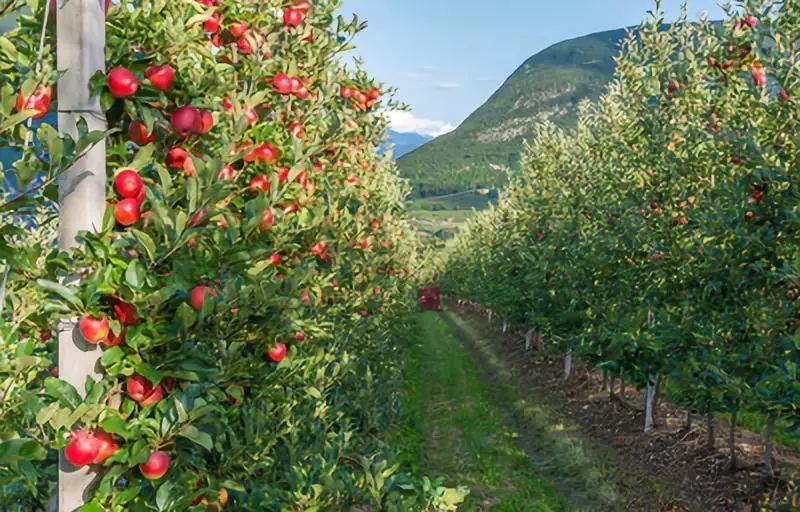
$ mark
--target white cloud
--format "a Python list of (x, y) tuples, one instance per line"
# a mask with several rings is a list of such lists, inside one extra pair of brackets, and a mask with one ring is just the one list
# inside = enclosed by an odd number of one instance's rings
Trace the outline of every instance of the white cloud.
[(453, 82), (441, 82), (437, 84), (436, 83), (436, 87), (442, 89), (455, 89), (460, 87), (461, 86), (459, 83)]
[(387, 116), (391, 124), (391, 128), (397, 132), (406, 133), (413, 132), (436, 137), (452, 131), (457, 127), (450, 123), (443, 121), (415, 117), (411, 112), (403, 111), (389, 111)]

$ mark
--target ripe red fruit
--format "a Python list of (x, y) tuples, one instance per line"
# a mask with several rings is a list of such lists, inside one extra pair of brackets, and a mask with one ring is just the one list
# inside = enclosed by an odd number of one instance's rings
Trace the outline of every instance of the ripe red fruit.
[(114, 188), (117, 194), (123, 198), (135, 198), (139, 196), (144, 185), (138, 172), (131, 168), (127, 168), (118, 172), (114, 179)]
[(270, 184), (268, 177), (264, 175), (260, 175), (250, 179), (249, 190), (254, 193), (263, 192), (268, 192)]
[(290, 133), (295, 137), (301, 140), (305, 135), (304, 127), (302, 123), (298, 122), (292, 122), (288, 128)]
[(300, 331), (297, 331), (294, 336), (295, 340), (299, 341), (303, 341), (305, 339), (305, 335), (304, 332)]
[(247, 55), (254, 53), (252, 47), (250, 43), (244, 35), (237, 40), (237, 47), (240, 53)]
[(766, 73), (763, 68), (757, 65), (754, 65), (751, 70), (751, 74), (754, 80), (754, 84), (758, 87), (765, 87), (767, 83), (767, 77)]
[(281, 167), (277, 169), (279, 182), (282, 183), (288, 181), (290, 173), (290, 169), (287, 167)]
[(781, 89), (778, 94), (779, 99), (783, 102), (787, 102), (791, 100), (791, 96), (790, 95), (785, 89)]
[(129, 140), (140, 146), (144, 146), (154, 141), (155, 139), (155, 133), (149, 133), (144, 123), (138, 120), (134, 120), (129, 124), (128, 133)]
[(214, 13), (205, 21), (203, 26), (205, 31), (211, 33), (216, 33), (220, 26), (220, 17), (219, 13)]
[(97, 344), (106, 339), (110, 330), (109, 318), (104, 314), (99, 318), (88, 315), (82, 317), (79, 323), (79, 329), (81, 334), (86, 341), (92, 344)]
[(297, 27), (303, 22), (305, 15), (301, 10), (294, 8), (288, 8), (284, 10), (283, 18), (285, 26), (293, 27)]
[(134, 95), (138, 90), (139, 84), (135, 75), (130, 71), (123, 67), (116, 67), (109, 71), (107, 78), (108, 86), (112, 95), (117, 98), (124, 98)]
[(350, 88), (346, 86), (342, 86), (341, 89), (341, 94), (342, 98), (347, 99), (351, 98), (354, 91)]
[(189, 222), (190, 227), (197, 227), (202, 226), (208, 223), (209, 219), (209, 212), (207, 208), (202, 208), (196, 212), (192, 217)]
[(259, 116), (256, 110), (252, 107), (246, 107), (243, 112), (246, 119), (249, 125), (253, 125), (257, 123), (259, 119)]
[(39, 119), (45, 116), (49, 110), (52, 98), (52, 88), (48, 86), (38, 86), (33, 93), (33, 94), (26, 98), (21, 91), (18, 94), (14, 111), (19, 112), (25, 110), (34, 110), (33, 119)]
[(278, 341), (273, 347), (268, 349), (266, 353), (269, 359), (274, 362), (278, 363), (285, 359), (287, 353), (287, 349), (286, 345)]
[(157, 403), (163, 398), (164, 394), (163, 386), (160, 384), (155, 386), (146, 378), (138, 374), (134, 374), (126, 380), (126, 390), (129, 397), (138, 403), (143, 407)]
[(184, 169), (186, 163), (189, 159), (189, 155), (188, 152), (180, 148), (174, 148), (169, 151), (165, 160), (166, 165), (170, 168), (175, 169)]
[(379, 89), (375, 88), (371, 88), (367, 93), (366, 95), (369, 100), (373, 101), (377, 101), (381, 99), (382, 95)]
[(276, 252), (269, 257), (270, 262), (273, 266), (277, 266), (281, 263), (282, 259), (280, 253)]
[(159, 66), (151, 66), (146, 69), (145, 73), (145, 77), (150, 80), (151, 84), (157, 89), (166, 92), (170, 89), (174, 81), (175, 75), (175, 69), (168, 65), (163, 65)]
[(259, 227), (260, 232), (264, 232), (268, 231), (272, 228), (274, 221), (275, 217), (273, 212), (269, 207), (263, 211)]
[(140, 218), (140, 202), (135, 198), (128, 199), (124, 199), (116, 203), (114, 207), (114, 217), (119, 224), (123, 226), (130, 226), (136, 223)]
[(98, 453), (93, 462), (93, 464), (102, 464), (112, 455), (116, 452), (119, 448), (114, 439), (113, 436), (103, 431), (98, 431), (94, 433), (94, 440), (98, 448)]
[(234, 22), (229, 29), (230, 34), (235, 38), (239, 38), (246, 32), (249, 27), (249, 24), (245, 22)]
[(104, 340), (104, 344), (109, 347), (114, 346), (119, 346), (125, 343), (126, 335), (126, 329), (123, 327), (119, 334), (115, 335), (113, 331), (110, 331), (108, 337)]
[(292, 77), (284, 73), (278, 73), (273, 79), (273, 86), (279, 94), (286, 95), (293, 93), (292, 86)]
[(91, 432), (80, 430), (72, 432), (70, 441), (64, 451), (65, 456), (69, 463), (76, 467), (82, 467), (94, 463), (100, 452), (100, 445), (94, 438)]
[(116, 300), (112, 307), (114, 315), (123, 326), (131, 326), (139, 323), (139, 318), (135, 306), (121, 300)]
[(170, 457), (165, 453), (161, 451), (153, 451), (150, 455), (147, 461), (139, 466), (140, 471), (145, 478), (151, 480), (157, 480), (164, 476), (168, 469), (170, 462)]
[(217, 292), (212, 288), (208, 286), (196, 286), (191, 291), (189, 297), (190, 305), (196, 310), (200, 310), (203, 308), (206, 298), (209, 297), (213, 298), (217, 296)]
[(196, 108), (189, 106), (184, 106), (177, 109), (171, 116), (171, 123), (174, 130), (181, 136), (187, 136), (195, 134), (202, 133), (203, 120), (201, 112)]
[(235, 171), (233, 167), (229, 165), (225, 165), (220, 171), (218, 175), (218, 179), (223, 180), (229, 180), (233, 179), (235, 175)]
[(300, 87), (295, 93), (295, 96), (299, 99), (304, 99), (308, 98), (309, 94), (307, 88), (303, 86), (304, 87)]
[(243, 157), (244, 161), (249, 162), (270, 163), (274, 163), (278, 157), (278, 152), (276, 148), (270, 144), (265, 143), (246, 153)]
[(758, 19), (756, 17), (752, 16), (746, 16), (744, 20), (745, 25), (746, 25), (751, 28), (755, 28), (756, 27), (758, 23)]
[(213, 126), (214, 122), (213, 115), (208, 111), (205, 110), (201, 112), (201, 120), (200, 133), (204, 134), (209, 132)]

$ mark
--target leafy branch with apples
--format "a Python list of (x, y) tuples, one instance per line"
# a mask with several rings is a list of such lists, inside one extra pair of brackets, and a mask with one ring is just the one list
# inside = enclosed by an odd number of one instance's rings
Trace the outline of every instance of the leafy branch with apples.
[[(499, 205), (474, 219), (441, 262), (439, 273), (448, 292), (486, 305), (515, 325), (536, 331), (550, 348), (565, 353), (566, 370), (573, 354), (594, 369), (646, 390), (646, 430), (654, 428), (653, 402), (660, 393), (705, 417), (712, 445), (715, 419), (724, 413), (735, 427), (738, 414), (759, 416), (764, 438), (764, 469), (774, 472), (772, 440), (777, 427), (788, 433), (798, 428), (800, 398), (798, 325), (798, 167), (796, 134), (800, 128), (796, 41), (800, 31), (794, 2), (739, 1), (722, 23), (688, 23), (685, 17), (668, 26), (659, 10), (623, 43), (614, 79), (598, 102), (583, 104), (577, 128), (565, 131), (548, 122), (540, 124), (524, 160), (525, 168), (502, 195)], [(731, 429), (731, 467), (738, 465)]]
[[(336, 510), (366, 506), (390, 510), (454, 510), (452, 494), (439, 484), (398, 469), (380, 435), (394, 414), (405, 312), (411, 304), (417, 245), (401, 206), (407, 192), (392, 163), (375, 152), (387, 128), (380, 111), (397, 106), (384, 89), (343, 59), (362, 24), (338, 16), (339, 1), (250, 1), (206, 0), (175, 3), (140, 1), (106, 3), (106, 70), (91, 81), (111, 128), (105, 133), (82, 132), (78, 141), (60, 137), (47, 121), (31, 131), (28, 119), (42, 119), (58, 105), (54, 22), (44, 16), (59, 6), (33, 0), (13, 7), (18, 27), (0, 37), (2, 145), (17, 151), (12, 168), (4, 170), (0, 259), (7, 270), (2, 289), (9, 293), (0, 328), (0, 476), (2, 509), (43, 508), (53, 496), (58, 450), (73, 467), (91, 467), (96, 475), (84, 512), (123, 510)], [(57, 179), (93, 142), (105, 139), (108, 176), (105, 218), (97, 231), (81, 234), (81, 247), (68, 254), (55, 248)], [(58, 319), (75, 317), (80, 338), (101, 352), (99, 381), (87, 380), (84, 394), (58, 377), (53, 330)]]

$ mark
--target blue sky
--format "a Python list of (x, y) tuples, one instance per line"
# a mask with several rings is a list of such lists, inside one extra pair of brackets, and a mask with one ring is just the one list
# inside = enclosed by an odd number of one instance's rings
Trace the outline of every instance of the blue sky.
[[(559, 41), (600, 31), (638, 24), (653, 6), (652, 0), (344, 0), (344, 14), (355, 13), (369, 22), (369, 28), (358, 37), (356, 54), (363, 58), (367, 68), (374, 77), (399, 89), (399, 98), (413, 108), (412, 114), (394, 115), (393, 126), (403, 131), (418, 131), (436, 135), (453, 128), (487, 99), (518, 66), (535, 53)], [(716, 0), (688, 0), (689, 13), (695, 18), (698, 13), (705, 11), (713, 18), (719, 18), (723, 12)], [(678, 15), (682, 0), (663, 0), (670, 21)]]

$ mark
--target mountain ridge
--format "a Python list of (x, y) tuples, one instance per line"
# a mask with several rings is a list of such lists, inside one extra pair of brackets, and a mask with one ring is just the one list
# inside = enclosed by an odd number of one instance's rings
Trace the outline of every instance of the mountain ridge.
[(401, 175), (410, 180), (414, 189), (413, 198), (423, 198), (482, 188), (496, 189), (504, 184), (509, 170), (517, 170), (524, 143), (530, 136), (537, 119), (545, 115), (558, 125), (568, 127), (575, 125), (579, 103), (585, 99), (597, 99), (613, 76), (619, 45), (632, 27), (594, 33), (565, 40), (554, 44), (526, 59), (481, 106), (471, 114), (452, 132), (441, 136), (406, 154), (398, 160)]

